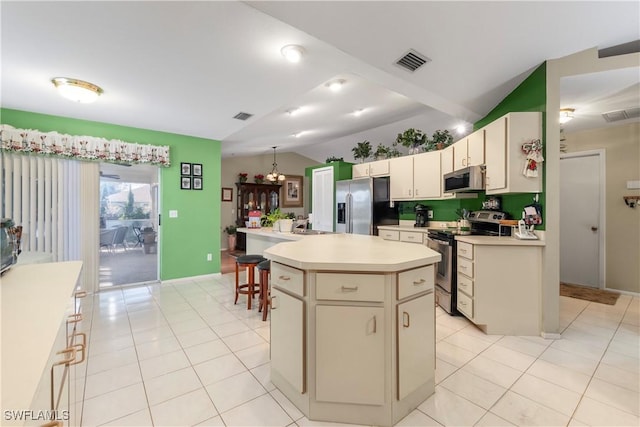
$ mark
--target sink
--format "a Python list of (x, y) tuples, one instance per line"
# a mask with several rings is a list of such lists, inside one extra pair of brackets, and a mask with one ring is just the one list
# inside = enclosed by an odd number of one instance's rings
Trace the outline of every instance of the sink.
[(313, 235), (327, 234), (331, 234), (329, 232), (317, 230), (297, 229), (296, 228), (293, 232), (293, 234)]

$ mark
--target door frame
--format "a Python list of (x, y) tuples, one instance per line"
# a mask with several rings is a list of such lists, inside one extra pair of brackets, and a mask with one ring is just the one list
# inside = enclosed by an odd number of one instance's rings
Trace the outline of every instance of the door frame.
[[(569, 153), (560, 153), (560, 160), (567, 158), (590, 157), (594, 156), (598, 158), (599, 166), (599, 186), (600, 196), (599, 209), (600, 211), (598, 227), (599, 235), (598, 249), (599, 253), (598, 268), (599, 272), (598, 283), (598, 289), (606, 289), (606, 226), (606, 149), (595, 149), (593, 150), (578, 151)], [(560, 174), (562, 168), (560, 163)]]

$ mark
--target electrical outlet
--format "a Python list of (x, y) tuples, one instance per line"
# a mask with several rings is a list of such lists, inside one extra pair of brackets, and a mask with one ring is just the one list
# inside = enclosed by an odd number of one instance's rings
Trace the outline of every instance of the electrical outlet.
[(212, 261), (212, 255), (213, 254), (209, 253), (207, 255), (207, 261)]
[(433, 210), (428, 210), (428, 217), (429, 219), (433, 219)]

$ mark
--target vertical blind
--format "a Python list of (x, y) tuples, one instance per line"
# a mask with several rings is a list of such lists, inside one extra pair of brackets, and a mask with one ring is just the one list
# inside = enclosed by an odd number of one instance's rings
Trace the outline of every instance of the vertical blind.
[(51, 255), (51, 261), (81, 260), (79, 223), (80, 215), (80, 162), (50, 157), (22, 155), (0, 152), (2, 168), (0, 195), (1, 205), (0, 216), (14, 219), (15, 225), (23, 225), (22, 251)]

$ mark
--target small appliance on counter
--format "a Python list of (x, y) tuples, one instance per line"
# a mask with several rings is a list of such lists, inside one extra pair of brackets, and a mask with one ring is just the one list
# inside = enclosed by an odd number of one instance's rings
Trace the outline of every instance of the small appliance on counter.
[(414, 226), (415, 227), (427, 227), (428, 221), (428, 212), (429, 208), (426, 206), (421, 204), (417, 204), (414, 208), (416, 220)]
[(501, 208), (501, 198), (498, 196), (488, 196), (482, 204), (482, 209), (485, 210), (500, 210)]
[(16, 227), (12, 219), (6, 218), (2, 218), (0, 221), (0, 251), (1, 257), (0, 270), (0, 274), (6, 271), (13, 265), (17, 263), (18, 256), (21, 252), (20, 246), (22, 231), (22, 226), (18, 226)]

